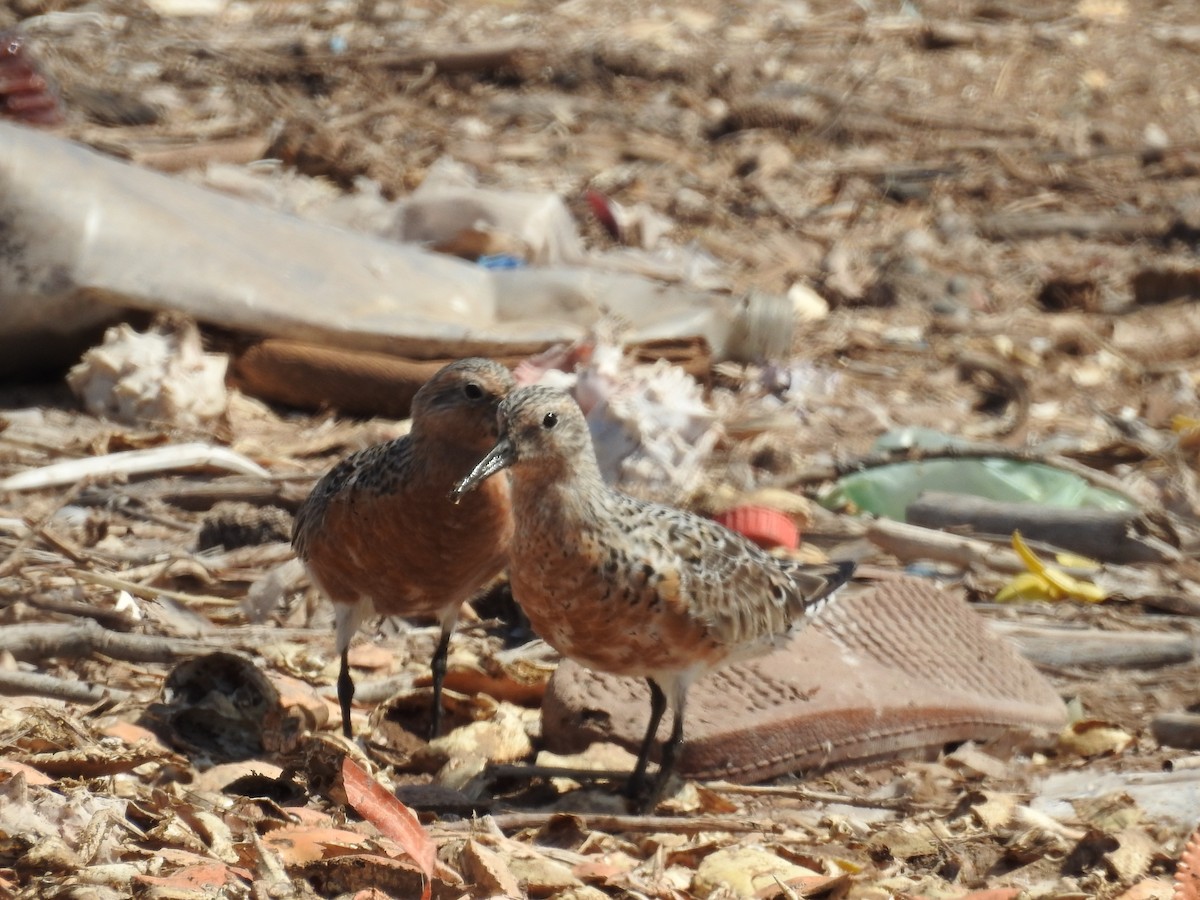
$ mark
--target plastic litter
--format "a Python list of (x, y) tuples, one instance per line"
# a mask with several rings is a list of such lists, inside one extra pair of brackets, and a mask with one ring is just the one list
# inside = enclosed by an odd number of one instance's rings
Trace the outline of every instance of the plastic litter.
[[(1080, 476), (1046, 464), (996, 457), (974, 457), (958, 459), (951, 458), (896, 462), (845, 475), (821, 499), (823, 506), (836, 509), (851, 506), (857, 510), (904, 522), (906, 508), (924, 492), (935, 491), (973, 495), (996, 501), (1019, 502), (1025, 501), (1072, 508), (1092, 508), (1113, 511), (1130, 511), (1136, 509), (1128, 499), (1116, 493), (1092, 485)], [(931, 452), (972, 446), (970, 442), (929, 429), (907, 428), (888, 432), (875, 442), (873, 451), (884, 452), (916, 448)]]
[[(718, 359), (765, 360), (788, 352), (795, 323), (788, 298), (759, 294), (737, 297), (618, 271), (567, 265), (494, 270), (418, 247), (308, 221), (118, 161), (46, 133), (0, 121), (0, 219), (15, 238), (0, 248), (0, 374), (29, 371), (75, 360), (99, 329), (120, 319), (126, 309), (179, 312), (228, 329), (352, 349), (424, 358), (472, 355), (515, 356), (578, 339), (607, 311), (630, 322), (629, 341), (702, 337)], [(570, 258), (575, 248), (566, 240), (541, 243), (546, 258)]]
[(850, 505), (860, 511), (903, 521), (906, 507), (925, 491), (935, 490), (975, 495), (998, 501), (1029, 501), (1052, 505), (1121, 511), (1135, 508), (1125, 497), (1091, 485), (1081, 477), (1048, 465), (1000, 458), (942, 459), (888, 464), (845, 476), (820, 499), (827, 508), (840, 508)]
[(585, 253), (569, 210), (558, 195), (547, 193), (503, 191), (477, 187), (469, 170), (458, 162), (443, 158), (434, 165), (419, 188), (406, 200), (400, 202), (391, 237), (399, 241), (429, 245), (448, 244), (466, 233), (493, 237), (490, 246), (510, 246), (513, 254), (538, 265), (583, 263)]
[(587, 337), (571, 345), (557, 346), (521, 364), (514, 373), (519, 383), (551, 384), (571, 392), (585, 413), (604, 479), (628, 492), (647, 498), (676, 500), (696, 490), (703, 476), (703, 464), (721, 434), (717, 414), (706, 402), (701, 386), (686, 372), (661, 360), (653, 364), (635, 364), (626, 358), (621, 340), (629, 326), (612, 316), (600, 321)]
[(229, 360), (225, 355), (204, 353), (198, 328), (189, 320), (174, 322), (159, 322), (153, 330), (140, 334), (124, 323), (107, 330), (103, 344), (88, 351), (80, 362), (68, 372), (67, 382), (90, 414), (132, 424), (149, 421), (185, 426), (200, 426), (218, 419), (226, 410), (229, 396), (224, 383)]
[[(1106, 592), (1096, 584), (1073, 577), (1055, 566), (1046, 564), (1025, 542), (1019, 532), (1013, 532), (1012, 546), (1029, 571), (1018, 575), (996, 594), (996, 602), (1014, 602), (1055, 601), (1069, 599), (1090, 603), (1099, 603), (1107, 598)], [(1067, 559), (1060, 559), (1061, 564), (1079, 567), (1080, 563), (1098, 568), (1094, 562), (1071, 556)]]
[(728, 528), (748, 538), (766, 549), (780, 547), (794, 551), (799, 545), (799, 532), (795, 524), (788, 516), (777, 510), (762, 506), (742, 505), (712, 516), (714, 520)]

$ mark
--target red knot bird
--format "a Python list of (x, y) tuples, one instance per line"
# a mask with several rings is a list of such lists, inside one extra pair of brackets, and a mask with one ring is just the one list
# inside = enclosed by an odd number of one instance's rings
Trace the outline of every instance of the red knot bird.
[[(651, 693), (651, 716), (626, 793), (649, 807), (660, 797), (682, 742), (687, 690), (700, 677), (722, 665), (767, 653), (817, 614), (854, 572), (854, 562), (806, 565), (773, 557), (745, 538), (712, 521), (681, 510), (632, 498), (607, 486), (602, 479), (586, 421), (576, 402), (561, 390), (536, 386), (515, 389), (499, 406), (499, 442), (455, 489), (454, 497), (464, 499), (499, 470), (510, 469), (514, 528), (508, 571), (515, 600), (524, 608), (534, 630), (561, 654), (595, 670), (647, 679)], [(659, 725), (668, 704), (673, 712), (673, 728), (661, 748), (659, 774), (645, 796), (646, 770)]]
[(496, 440), (497, 405), (515, 384), (508, 370), (492, 360), (473, 358), (452, 363), (435, 374), (414, 396), (410, 434), (360, 451), (340, 462), (321, 478), (296, 515), (291, 542), (314, 582), (334, 603), (337, 646), (341, 660), (337, 686), (344, 735), (351, 737), (350, 713), (354, 690), (347, 657), (351, 639), (365, 618), (373, 614), (438, 618), (442, 631), (432, 660), (433, 694), (430, 736), (437, 736), (441, 718), (441, 695), (449, 643), (462, 603), (503, 570), (513, 529), (507, 480), (494, 478), (471, 502), (454, 506), (448, 496), (456, 481), (463, 477)]

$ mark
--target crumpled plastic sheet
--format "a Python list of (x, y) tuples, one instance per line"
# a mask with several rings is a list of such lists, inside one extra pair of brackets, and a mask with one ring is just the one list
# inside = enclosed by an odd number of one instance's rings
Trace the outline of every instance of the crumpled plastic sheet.
[(631, 322), (630, 341), (703, 336), (717, 355), (767, 355), (782, 346), (779, 323), (791, 321), (787, 298), (737, 298), (624, 273), (567, 265), (494, 271), (428, 250), (305, 220), (121, 162), (59, 137), (0, 121), (0, 375), (43, 366), (57, 353), (70, 362), (98, 331), (128, 309), (181, 312), (206, 323), (244, 332), (421, 358), (531, 353), (555, 342), (576, 340), (607, 310)]

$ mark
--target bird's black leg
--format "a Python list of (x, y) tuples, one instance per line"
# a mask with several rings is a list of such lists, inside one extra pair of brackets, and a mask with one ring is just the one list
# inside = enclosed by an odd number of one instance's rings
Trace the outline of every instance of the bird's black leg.
[(661, 751), (659, 771), (652, 786), (638, 812), (642, 813), (651, 812), (661, 798), (673, 771), (678, 752), (683, 742), (684, 714), (683, 702), (679, 702), (675, 708), (673, 726), (669, 737), (664, 743)]
[(433, 695), (429, 736), (430, 740), (436, 738), (440, 731), (442, 708), (441, 697), (443, 683), (447, 668), (448, 649), (452, 630), (443, 630), (432, 659), (431, 666), (433, 681)]
[(339, 675), (337, 681), (337, 690), (342, 718), (342, 728), (345, 738), (352, 738), (351, 718), (351, 707), (355, 691), (355, 687), (351, 677), (348, 659), (348, 648), (342, 650)]
[(637, 798), (642, 792), (650, 753), (657, 734), (658, 728), (667, 705), (666, 696), (657, 683), (651, 679), (647, 679), (651, 694), (651, 703), (650, 720), (639, 753), (635, 768), (627, 784), (626, 795), (631, 798)]

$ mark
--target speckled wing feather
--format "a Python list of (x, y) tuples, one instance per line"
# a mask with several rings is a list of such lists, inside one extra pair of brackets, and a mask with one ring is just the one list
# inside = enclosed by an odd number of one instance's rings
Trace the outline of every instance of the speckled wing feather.
[(692, 615), (710, 627), (724, 644), (767, 642), (796, 629), (820, 609), (846, 577), (847, 569), (838, 565), (815, 566), (775, 558), (744, 537), (712, 521), (681, 510), (645, 502), (612, 492), (613, 521), (622, 522), (622, 529), (639, 535), (638, 547), (659, 584), (676, 584)]

